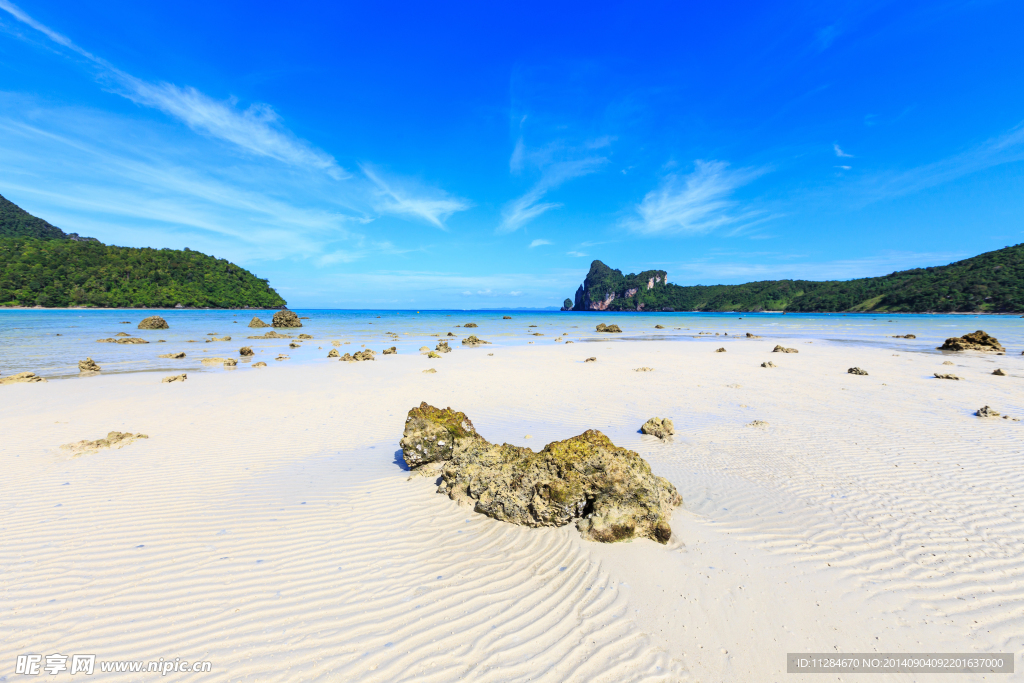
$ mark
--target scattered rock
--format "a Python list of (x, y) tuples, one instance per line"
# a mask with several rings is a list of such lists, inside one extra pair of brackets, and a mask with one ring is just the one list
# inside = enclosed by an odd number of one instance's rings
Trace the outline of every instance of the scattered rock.
[(935, 377), (940, 379), (955, 380), (961, 380), (958, 376), (951, 374), (934, 373)]
[(906, 334), (904, 335), (894, 335), (893, 338), (914, 339), (916, 339), (916, 335), (912, 334)]
[(110, 431), (105, 438), (91, 441), (85, 440), (69, 444), (62, 445), (59, 449), (69, 452), (72, 456), (76, 456), (99, 451), (97, 450), (110, 448), (117, 449), (122, 448), (139, 439), (149, 439), (148, 435), (125, 433), (114, 431)]
[(776, 345), (772, 352), (791, 353), (799, 353), (798, 349), (792, 348), (787, 348), (780, 345)]
[(585, 363), (592, 362), (596, 362), (597, 358), (595, 357), (590, 357), (584, 360)]
[(503, 319), (506, 320), (510, 320), (513, 318), (510, 316), (503, 316)]
[(674, 426), (672, 420), (667, 418), (663, 419), (654, 416), (644, 423), (640, 429), (641, 433), (654, 436), (663, 440), (668, 439), (674, 435)]
[(1000, 376), (1006, 376), (1007, 374), (1004, 370), (997, 368), (992, 373), (993, 375)]
[(120, 321), (119, 324), (131, 324), (131, 321)]
[(303, 340), (309, 340), (314, 339), (312, 335), (302, 333), (304, 334), (298, 334), (298, 339)]
[(649, 372), (654, 371), (654, 368), (645, 366), (637, 368), (633, 370), (636, 372)]
[(852, 367), (848, 369), (848, 374), (858, 375), (862, 375), (867, 376), (868, 374), (866, 371), (858, 367)]
[(332, 341), (331, 342), (332, 346), (339, 347), (342, 345), (342, 342), (338, 340), (334, 340)]
[(569, 344), (573, 344), (574, 342), (570, 340), (571, 341), (567, 341), (564, 343)]
[(100, 372), (101, 368), (90, 357), (85, 360), (78, 362), (78, 366), (80, 373), (95, 372)]
[(253, 368), (262, 367), (267, 367), (267, 365), (265, 362), (259, 361), (261, 362), (257, 362), (252, 365)]
[(427, 356), (429, 358), (441, 358), (441, 355), (434, 351), (428, 349)]
[(437, 372), (436, 369), (432, 368), (430, 368), (423, 371), (424, 374), (432, 374)]
[(233, 367), (237, 366), (238, 361), (234, 358), (227, 358), (229, 359), (225, 359), (223, 365), (227, 367)]
[(18, 383), (28, 383), (44, 382), (48, 381), (32, 372), (22, 372), (6, 377), (0, 377), (0, 385)]
[(149, 342), (144, 339), (135, 337), (130, 337), (126, 338), (109, 338), (96, 340), (101, 343), (133, 344), (148, 344)]
[(622, 330), (615, 324), (610, 325), (606, 325), (603, 323), (596, 325), (596, 332), (615, 333), (621, 333)]
[(131, 336), (127, 333), (125, 332), (120, 332), (116, 334), (115, 337), (127, 337)]
[(759, 427), (766, 427), (770, 424), (768, 422), (760, 420), (755, 420), (750, 423), (746, 426)]
[(254, 316), (248, 325), (248, 327), (253, 328), (262, 328), (269, 327), (269, 325), (261, 320), (259, 317)]
[(230, 336), (227, 336), (223, 337), (213, 337), (207, 340), (208, 342), (212, 342), (231, 341), (231, 337)]
[(479, 326), (475, 323), (468, 323), (463, 325), (464, 328), (475, 328)]
[(449, 346), (447, 341), (439, 341), (435, 348), (438, 353), (449, 353), (451, 350)]
[(955, 364), (951, 361), (947, 361), (949, 360), (942, 362), (942, 365), (953, 365)]
[(382, 350), (382, 355), (393, 355), (397, 354), (397, 348), (394, 346), (391, 347), (386, 349)]
[(289, 343), (289, 348), (301, 348), (301, 344), (298, 343), (293, 341)]
[(448, 332), (446, 336), (449, 337), (454, 337), (457, 336), (452, 333), (452, 332)]
[(533, 333), (532, 332), (532, 336), (545, 336), (541, 333), (537, 332)]
[(666, 328), (662, 325), (658, 324), (653, 327), (656, 329), (664, 329)]
[(721, 347), (715, 350), (716, 353), (720, 353), (725, 352), (727, 351), (725, 347)]
[(246, 357), (253, 356), (254, 352), (252, 348), (248, 346), (245, 346), (240, 348), (239, 352), (240, 356)]
[(473, 346), (479, 345), (490, 344), (490, 342), (479, 339), (474, 335), (471, 335), (465, 339), (463, 339), (461, 343), (464, 345)]
[(354, 354), (345, 353), (340, 360), (346, 362), (372, 361), (375, 360), (375, 352), (368, 349), (363, 351), (358, 351)]
[(990, 417), (999, 417), (1000, 413), (986, 405), (976, 411), (975, 414), (976, 416), (985, 418)]
[(201, 359), (201, 363), (205, 365), (220, 365), (224, 363), (228, 359), (217, 357), (212, 357), (210, 358), (205, 358)]
[(160, 381), (163, 383), (169, 383), (181, 381), (185, 381), (187, 378), (187, 374), (180, 374), (178, 375), (166, 376)]
[(942, 350), (963, 351), (967, 350), (986, 351), (1005, 351), (1005, 348), (999, 343), (997, 339), (989, 335), (981, 330), (959, 337), (949, 338), (937, 349)]
[(144, 319), (138, 324), (137, 329), (169, 329), (168, 323), (161, 317), (157, 315), (153, 315)]
[(329, 358), (336, 358), (340, 357), (340, 353), (337, 349), (334, 349), (330, 350), (327, 356)]
[(174, 353), (160, 354), (157, 356), (160, 358), (177, 359), (186, 358), (186, 352), (178, 352)]
[(761, 338), (760, 336), (752, 334), (748, 332), (746, 335), (747, 338)]
[(563, 441), (550, 443), (539, 452), (507, 444), (494, 445), (478, 435), (466, 415), (449, 409), (440, 410), (424, 403), (409, 412), (401, 444), (407, 465), (413, 470), (431, 462), (443, 462), (438, 492), (448, 495), (452, 500), (498, 520), (533, 527), (566, 525), (574, 521), (584, 539), (607, 542), (646, 537), (666, 544), (671, 536), (670, 521), (673, 509), (682, 504), (682, 498), (670, 481), (652, 474), (649, 464), (636, 453), (616, 446), (602, 433), (593, 429)]
[(299, 317), (293, 311), (283, 310), (275, 313), (272, 319), (272, 326), (276, 328), (291, 328), (302, 327)]
[(276, 362), (277, 361), (282, 361), (287, 360), (290, 358), (287, 354), (279, 353), (277, 357), (275, 357)]
[(778, 367), (771, 361), (764, 361), (766, 362), (762, 362), (761, 367), (764, 368), (773, 368)]

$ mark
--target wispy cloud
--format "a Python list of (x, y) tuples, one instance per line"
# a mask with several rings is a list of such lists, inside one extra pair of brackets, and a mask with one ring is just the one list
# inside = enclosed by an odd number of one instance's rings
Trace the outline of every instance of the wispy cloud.
[[(541, 170), (541, 177), (528, 192), (505, 205), (502, 211), (502, 219), (495, 231), (498, 235), (511, 233), (549, 210), (561, 207), (561, 203), (543, 201), (547, 193), (569, 180), (596, 172), (609, 161), (606, 157), (591, 155), (578, 157), (579, 151), (556, 144), (537, 150), (528, 150), (520, 137), (510, 158), (510, 172), (521, 173), (527, 165), (535, 166)], [(583, 146), (583, 152), (608, 145), (612, 138), (603, 138)]]
[(39, 22), (8, 0), (0, 0), (0, 8), (18, 20), (47, 36), (50, 40), (79, 54), (100, 68), (101, 80), (111, 85), (113, 91), (141, 105), (159, 110), (181, 121), (197, 132), (228, 142), (250, 154), (271, 158), (289, 165), (324, 172), (339, 180), (347, 175), (332, 156), (300, 139), (281, 125), (281, 119), (271, 106), (266, 104), (254, 104), (240, 111), (233, 100), (219, 101), (204, 94), (192, 87), (181, 87), (168, 83), (151, 83), (132, 76), (77, 45), (70, 39)]
[(529, 248), (534, 248), (540, 246), (546, 245), (550, 245), (553, 243), (545, 239), (535, 239), (530, 243)]
[(837, 143), (834, 146), (834, 150), (837, 157), (846, 158), (852, 158), (854, 155), (844, 152)]
[(385, 178), (381, 172), (364, 163), (360, 168), (377, 189), (377, 201), (374, 206), (381, 212), (409, 216), (421, 219), (443, 230), (448, 230), (444, 221), (453, 214), (470, 208), (470, 203), (462, 199), (449, 196), (441, 190), (430, 188), (413, 187), (411, 182)]
[(575, 251), (569, 251), (566, 255), (573, 257), (586, 257), (587, 255), (586, 253)]
[(696, 160), (694, 171), (688, 175), (670, 174), (663, 179), (659, 187), (649, 192), (635, 209), (638, 216), (626, 219), (623, 224), (635, 232), (648, 235), (704, 233), (725, 226), (742, 226), (755, 221), (763, 221), (765, 217), (762, 211), (738, 208), (738, 203), (730, 198), (735, 190), (749, 183), (764, 173), (765, 169), (746, 168), (732, 170), (726, 162)]

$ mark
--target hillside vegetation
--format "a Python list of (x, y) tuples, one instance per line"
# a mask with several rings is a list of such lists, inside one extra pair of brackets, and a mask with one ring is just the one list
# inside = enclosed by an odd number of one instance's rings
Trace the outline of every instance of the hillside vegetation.
[[(577, 293), (572, 310), (620, 310), (743, 311), (779, 310), (810, 312), (866, 311), (887, 312), (1024, 312), (1024, 244), (1019, 244), (946, 265), (895, 272), (885, 276), (841, 281), (778, 280), (754, 282), (739, 285), (685, 286), (655, 283), (648, 289), (649, 278), (665, 271), (646, 271), (637, 275), (625, 275), (595, 260), (586, 280)], [(602, 307), (613, 292), (614, 298)]]
[(114, 307), (173, 307), (178, 304), (187, 307), (242, 308), (273, 308), (285, 305), (285, 301), (262, 279), (230, 262), (187, 249), (181, 250), (121, 247), (105, 245), (94, 239), (68, 234), (0, 197), (0, 305), (57, 307), (78, 306)]

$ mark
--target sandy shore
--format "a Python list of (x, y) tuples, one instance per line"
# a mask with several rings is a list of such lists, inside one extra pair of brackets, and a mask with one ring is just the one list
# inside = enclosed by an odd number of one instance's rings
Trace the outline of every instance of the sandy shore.
[[(10, 680), (19, 654), (95, 653), (98, 660), (208, 659), (213, 673), (172, 675), (186, 680), (466, 681), (785, 681), (786, 652), (1019, 652), (1024, 646), (1024, 422), (973, 417), (983, 404), (1024, 419), (1024, 360), (1019, 356), (945, 356), (823, 341), (719, 339), (703, 341), (650, 341), (462, 349), (435, 361), (406, 353), (361, 363), (272, 364), (269, 368), (195, 374), (185, 383), (160, 384), (163, 373), (135, 373), (0, 387), (4, 485), (0, 491), (3, 572), (0, 576), (0, 680)], [(423, 400), (465, 411), (485, 438), (534, 447), (593, 428), (639, 453), (678, 487), (686, 502), (672, 520), (674, 536), (666, 547), (649, 541), (604, 545), (582, 541), (573, 527), (533, 530), (496, 522), (455, 506), (425, 478), (409, 480), (397, 450), (407, 410)], [(58, 445), (102, 436), (112, 429), (150, 435), (124, 448), (69, 459)], [(674, 418), (678, 437), (666, 444), (636, 432), (654, 415)], [(933, 680), (931, 675), (871, 675), (871, 681)], [(825, 674), (799, 676), (802, 681), (863, 679)], [(968, 675), (956, 680), (1014, 680), (1014, 676)], [(954, 372), (964, 381), (934, 380), (933, 372)], [(772, 354), (780, 341), (798, 354)], [(870, 376), (847, 375), (850, 366), (864, 367)]]

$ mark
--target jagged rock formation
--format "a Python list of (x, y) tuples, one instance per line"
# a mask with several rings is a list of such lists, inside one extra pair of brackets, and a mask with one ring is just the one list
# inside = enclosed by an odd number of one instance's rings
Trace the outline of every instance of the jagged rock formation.
[(986, 405), (976, 411), (975, 414), (976, 416), (985, 418), (990, 417), (999, 417), (1000, 413)]
[(620, 270), (613, 270), (600, 261), (594, 260), (583, 283), (577, 290), (574, 301), (565, 300), (563, 310), (586, 311), (627, 310), (666, 310), (666, 306), (660, 306), (653, 303), (664, 297), (664, 290), (667, 284), (667, 271), (653, 270), (624, 276)]
[(262, 328), (269, 327), (269, 325), (261, 320), (258, 316), (254, 316), (248, 325), (248, 327), (253, 328)]
[(792, 348), (787, 348), (780, 345), (776, 345), (772, 352), (789, 353), (799, 353), (798, 349)]
[(119, 449), (130, 444), (139, 439), (148, 439), (149, 435), (138, 433), (140, 434), (125, 433), (114, 431), (110, 431), (105, 438), (90, 441), (85, 440), (69, 444), (62, 445), (60, 449), (67, 452), (73, 456), (76, 456), (108, 448)]
[(663, 419), (654, 416), (644, 423), (640, 429), (641, 433), (653, 436), (663, 440), (668, 439), (674, 435), (674, 426), (673, 421), (667, 418)]
[(182, 374), (163, 377), (161, 381), (163, 383), (184, 382), (187, 378), (187, 374)]
[(329, 358), (339, 358), (340, 356), (339, 350), (335, 348), (330, 350), (327, 356)]
[(169, 329), (168, 323), (161, 316), (155, 315), (154, 316), (150, 316), (144, 319), (138, 324), (137, 329), (146, 329), (150, 330), (157, 329)]
[(19, 383), (28, 383), (44, 382), (48, 381), (32, 372), (22, 372), (5, 377), (0, 377), (0, 385)]
[(151, 343), (144, 339), (135, 337), (129, 337), (125, 338), (114, 338), (98, 339), (97, 342), (102, 343), (133, 344), (146, 344)]
[(86, 360), (78, 362), (78, 366), (80, 373), (85, 373), (100, 372), (101, 369), (89, 356)]
[(175, 353), (159, 354), (158, 356), (159, 358), (176, 359), (181, 359), (186, 357), (186, 352), (179, 352)]
[(942, 350), (963, 351), (967, 350), (980, 351), (991, 351), (1004, 352), (1005, 348), (999, 343), (997, 339), (989, 335), (981, 330), (959, 337), (949, 338), (937, 349)]
[(296, 328), (303, 326), (296, 313), (288, 310), (282, 310), (275, 313), (272, 320), (272, 326), (275, 328)]
[(359, 351), (354, 354), (345, 353), (339, 360), (346, 362), (371, 361), (375, 360), (375, 352), (368, 349), (363, 351)]
[(612, 333), (621, 333), (622, 331), (616, 324), (608, 325), (603, 323), (599, 323), (595, 328), (597, 332)]
[(401, 444), (406, 462), (412, 470), (440, 462), (441, 480), (438, 492), (480, 513), (499, 520), (531, 527), (560, 526), (575, 522), (583, 538), (606, 543), (634, 538), (650, 538), (664, 544), (671, 538), (670, 520), (673, 509), (683, 503), (680, 495), (670, 482), (653, 474), (648, 463), (634, 452), (617, 447), (599, 431), (589, 430), (576, 437), (548, 444), (539, 452), (507, 444), (495, 445), (478, 435), (468, 417), (449, 408), (441, 410), (424, 403), (409, 411)]
[(848, 374), (861, 375), (867, 376), (868, 374), (866, 371), (858, 367), (852, 367), (848, 369)]

